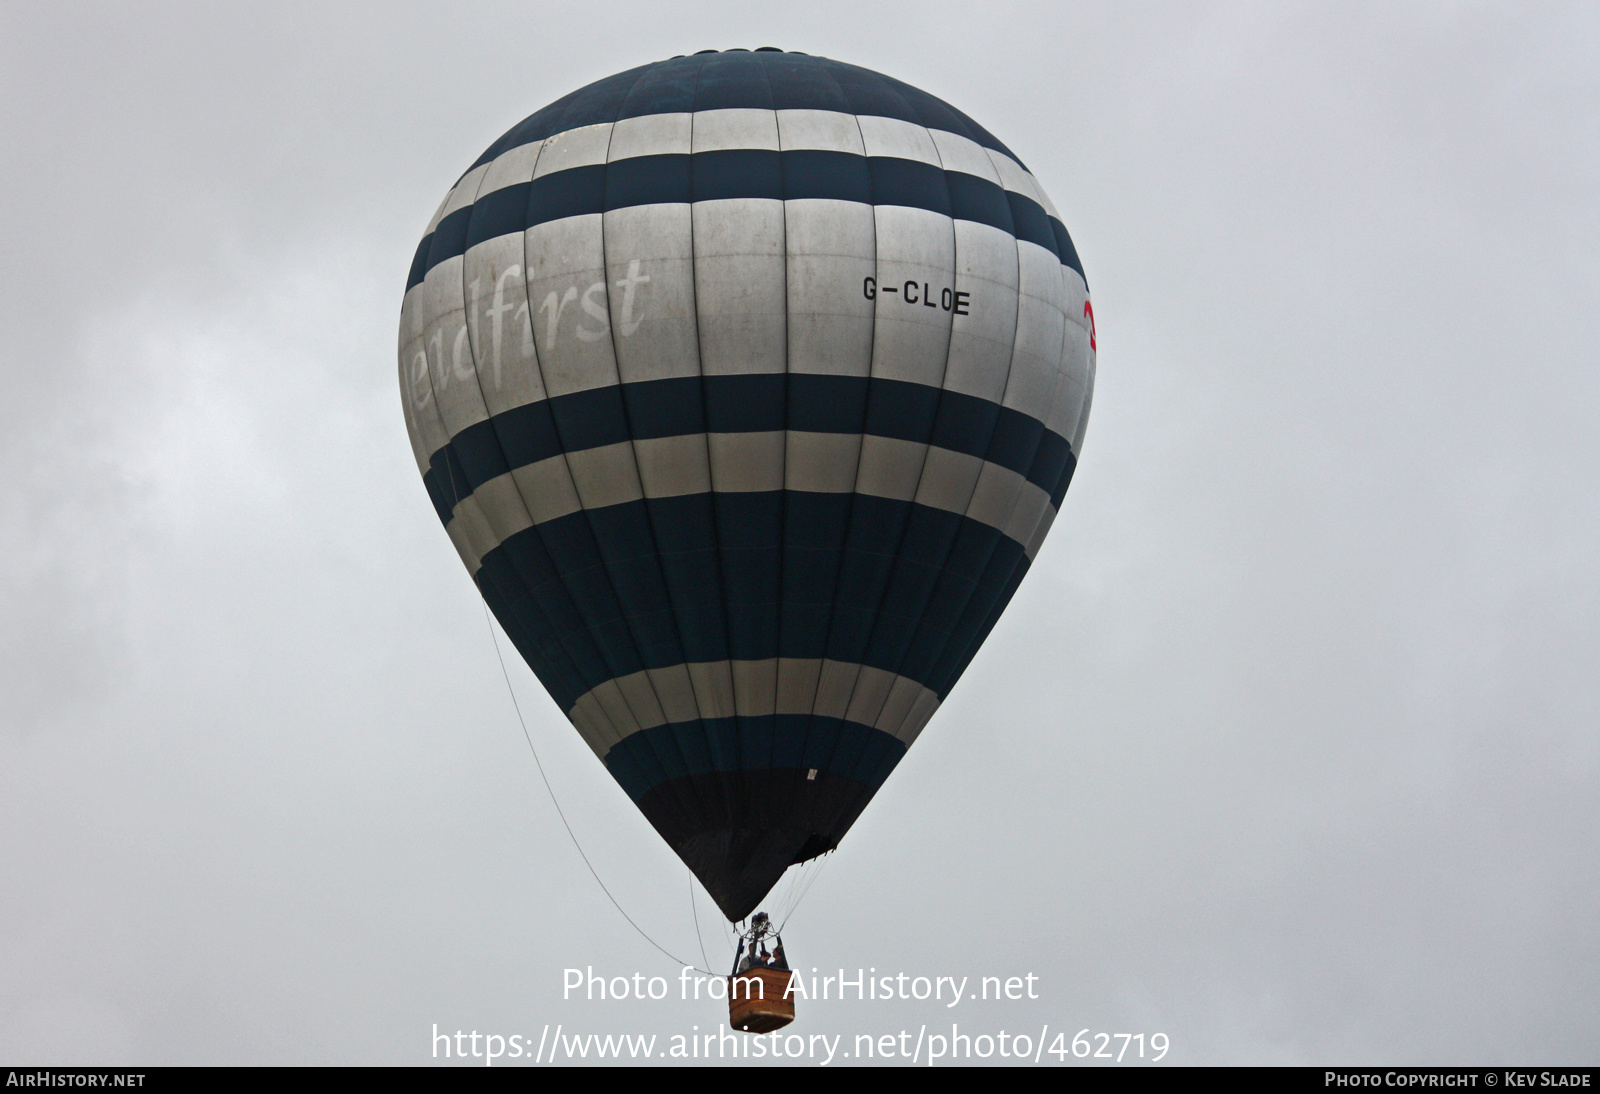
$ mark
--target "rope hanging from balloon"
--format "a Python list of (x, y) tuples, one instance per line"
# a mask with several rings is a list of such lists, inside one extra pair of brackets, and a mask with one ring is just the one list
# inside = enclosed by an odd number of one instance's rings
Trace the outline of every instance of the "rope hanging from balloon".
[[(547, 793), (574, 847), (598, 886), (625, 921), (650, 945), (682, 967), (689, 968), (708, 976), (719, 977), (723, 975), (696, 966), (674, 955), (654, 940), (625, 910), (602, 880), (574, 832), (554, 792), (532, 739), (509, 675), (488, 608), (486, 603), (484, 609), (486, 620), (505, 683), (525, 738)], [(698, 936), (698, 921), (696, 912), (696, 931)], [(703, 960), (710, 962), (702, 952)]]

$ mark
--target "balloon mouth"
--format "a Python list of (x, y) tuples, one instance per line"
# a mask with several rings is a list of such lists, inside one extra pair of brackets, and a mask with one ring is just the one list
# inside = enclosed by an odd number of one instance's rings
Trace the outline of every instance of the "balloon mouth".
[(711, 772), (674, 778), (654, 787), (638, 801), (639, 808), (700, 881), (730, 923), (748, 918), (789, 867), (834, 850), (871, 798), (875, 788), (851, 778), (807, 767), (735, 772)]
[(736, 922), (747, 918), (790, 866), (814, 856), (802, 853), (809, 847), (821, 843), (817, 834), (792, 829), (715, 830), (693, 836), (674, 849), (701, 881), (728, 920)]

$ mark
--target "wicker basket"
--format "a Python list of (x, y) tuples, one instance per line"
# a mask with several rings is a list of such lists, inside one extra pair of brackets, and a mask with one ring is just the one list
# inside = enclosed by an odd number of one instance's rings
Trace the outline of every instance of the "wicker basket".
[(730, 1025), (735, 1029), (757, 1034), (767, 1033), (787, 1025), (795, 1019), (795, 1009), (792, 996), (786, 995), (791, 975), (790, 971), (759, 967), (754, 967), (729, 978)]

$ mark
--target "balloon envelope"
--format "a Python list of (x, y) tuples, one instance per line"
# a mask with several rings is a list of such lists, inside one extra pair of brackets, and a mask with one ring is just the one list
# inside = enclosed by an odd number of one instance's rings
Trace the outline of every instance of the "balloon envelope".
[(956, 682), (1021, 581), (1060, 505), (1081, 447), (1094, 376), (1093, 320), (1081, 263), (1053, 206), (1018, 158), (983, 128), (939, 99), (865, 69), (803, 54), (741, 50), (673, 58), (601, 80), (545, 107), (496, 141), (450, 191), (416, 250), (400, 327), (400, 381), (412, 448), (437, 511), (481, 593), (530, 667), (629, 796), (733, 920), (747, 916), (787, 867), (835, 847)]

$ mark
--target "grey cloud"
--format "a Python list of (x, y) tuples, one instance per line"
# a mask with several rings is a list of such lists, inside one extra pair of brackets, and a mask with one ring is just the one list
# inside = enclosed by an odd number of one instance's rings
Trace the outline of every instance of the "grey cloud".
[[(0, 614), (0, 1057), (26, 1063), (424, 1062), (431, 1025), (538, 1035), (541, 1025), (668, 1034), (718, 1023), (716, 1004), (563, 1003), (560, 971), (572, 965), (676, 976), (598, 894), (550, 809), (505, 693), (482, 610), (414, 476), (393, 378), (394, 330), (409, 252), (446, 187), (493, 137), (554, 96), (631, 64), (700, 48), (770, 44), (848, 59), (925, 86), (985, 122), (1029, 162), (1073, 229), (1095, 294), (1101, 366), (1084, 461), (1038, 566), (973, 668), (820, 876), (785, 939), (804, 967), (1041, 976), (1041, 1002), (959, 1010), (962, 1027), (1167, 1032), (1174, 1062), (1594, 1062), (1599, 1050), (1596, 608), (1596, 65), (1600, 28), (1591, 9), (1014, 5), (852, 7), (308, 6), (239, 12), (208, 6), (9, 8), (4, 16), (5, 186), (15, 216), (0, 287), (10, 397), (1, 402)], [(685, 874), (523, 669), (512, 669), (531, 732), (576, 830), (618, 899), (673, 952), (699, 960)], [(921, 1004), (811, 1006), (804, 1032), (881, 1033), (936, 1020)], [(714, 968), (727, 958), (705, 900), (698, 909)]]

